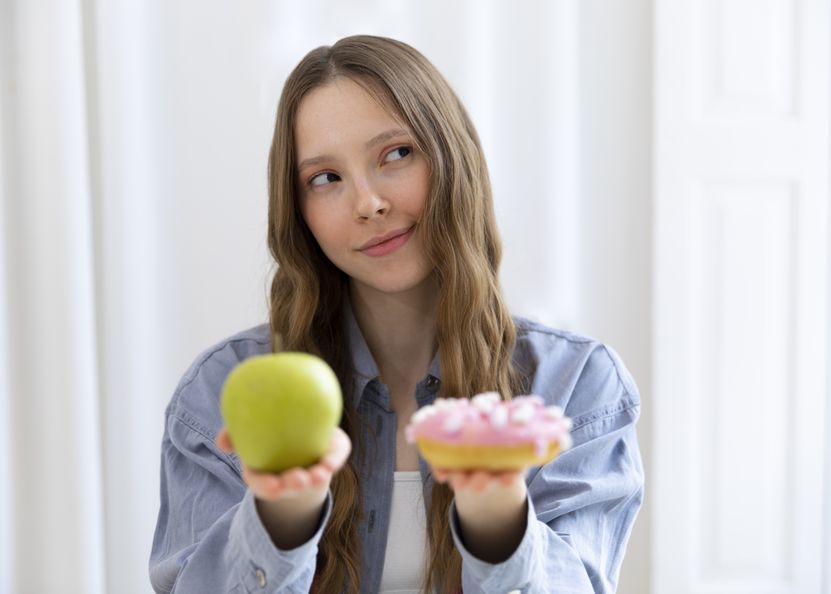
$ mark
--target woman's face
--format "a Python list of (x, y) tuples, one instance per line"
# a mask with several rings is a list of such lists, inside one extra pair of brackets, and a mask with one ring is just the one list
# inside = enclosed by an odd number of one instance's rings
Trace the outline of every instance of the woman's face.
[[(356, 289), (398, 293), (418, 287), (429, 277), (432, 270), (416, 227), (425, 205), (429, 190), (429, 165), (425, 155), (416, 149), (411, 131), (398, 122), (361, 86), (348, 78), (341, 77), (308, 93), (299, 105), (295, 123), (298, 187), (302, 215), (325, 255), (341, 270), (351, 277)], [(372, 245), (385, 238), (389, 239), (377, 245)]]

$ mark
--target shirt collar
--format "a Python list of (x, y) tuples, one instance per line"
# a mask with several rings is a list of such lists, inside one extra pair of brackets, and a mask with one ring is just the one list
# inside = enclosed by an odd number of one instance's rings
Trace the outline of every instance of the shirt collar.
[[(366, 342), (352, 309), (351, 302), (347, 294), (344, 300), (344, 320), (349, 338), (349, 344), (351, 352), (353, 369), (355, 376), (355, 393), (352, 400), (354, 408), (357, 409), (364, 392), (369, 383), (379, 378), (380, 374), (377, 364)], [(425, 380), (431, 376), (437, 380), (441, 379), (440, 361), (438, 349), (429, 368)]]

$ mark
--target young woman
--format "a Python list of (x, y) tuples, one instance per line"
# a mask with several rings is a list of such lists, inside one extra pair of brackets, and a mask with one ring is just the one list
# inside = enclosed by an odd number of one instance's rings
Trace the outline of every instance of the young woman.
[[(280, 98), (269, 162), (269, 248), (278, 265), (270, 296), (270, 322), (229, 338), (203, 353), (185, 374), (168, 407), (162, 448), (161, 503), (150, 562), (150, 577), (156, 592), (401, 593), (614, 592), (626, 544), (643, 496), (643, 474), (635, 430), (640, 404), (636, 385), (613, 351), (594, 341), (509, 315), (497, 280), (501, 253), (486, 165), (477, 134), (458, 98), (430, 62), (408, 45), (384, 38), (357, 35), (310, 52), (290, 74)], [(344, 393), (344, 416), (327, 455), (316, 465), (275, 474), (256, 473), (241, 463), (222, 424), (218, 403), (223, 380), (246, 357), (279, 350), (304, 351), (322, 356), (338, 374)], [(573, 447), (549, 464), (512, 473), (452, 472), (430, 467), (405, 440), (403, 430), (413, 413), (438, 397), (467, 397), (496, 390), (505, 398), (534, 392), (573, 418)]]

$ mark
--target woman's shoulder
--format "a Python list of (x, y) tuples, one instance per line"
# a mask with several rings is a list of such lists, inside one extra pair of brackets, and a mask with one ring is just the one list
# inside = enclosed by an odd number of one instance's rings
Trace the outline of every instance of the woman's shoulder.
[(203, 350), (193, 361), (180, 380), (166, 411), (166, 416), (174, 416), (211, 439), (222, 424), (219, 408), (219, 401), (222, 387), (229, 373), (241, 362), (250, 357), (271, 352), (270, 330), (268, 324), (262, 324), (239, 332), (220, 341)]
[(523, 316), (514, 314), (512, 317), (517, 330), (517, 334), (518, 338), (527, 338), (531, 340), (539, 340), (539, 337), (552, 337), (551, 340), (561, 340), (578, 345), (599, 344), (598, 341), (590, 337), (561, 329), (555, 328), (533, 319)]
[(517, 332), (514, 362), (527, 379), (531, 392), (542, 395), (548, 403), (560, 405), (575, 420), (575, 424), (588, 422), (600, 416), (631, 409), (636, 413), (641, 401), (636, 382), (618, 354), (612, 347), (595, 338), (551, 327), (538, 321), (515, 315), (514, 320)]
[(623, 367), (622, 362), (613, 349), (599, 340), (589, 336), (549, 326), (541, 322), (522, 316), (514, 315), (513, 318), (517, 333), (516, 348), (516, 357), (538, 364), (544, 360), (548, 365), (557, 360), (572, 366), (576, 362), (595, 358), (594, 364)]

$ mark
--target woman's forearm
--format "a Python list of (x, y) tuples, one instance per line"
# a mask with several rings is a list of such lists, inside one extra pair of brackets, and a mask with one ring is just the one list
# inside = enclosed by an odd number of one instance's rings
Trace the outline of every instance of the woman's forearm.
[(463, 543), (470, 553), (484, 561), (495, 564), (507, 560), (520, 544), (525, 533), (527, 521), (527, 493), (524, 481), (509, 487), (496, 487), (484, 494), (461, 490), (455, 494), (456, 507), (459, 518)]
[(256, 508), (262, 522), (276, 547), (282, 550), (294, 549), (308, 541), (318, 529), (328, 489), (318, 489), (304, 494), (304, 497), (292, 497), (274, 501), (256, 499)]

